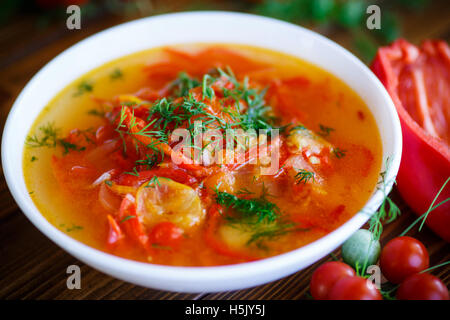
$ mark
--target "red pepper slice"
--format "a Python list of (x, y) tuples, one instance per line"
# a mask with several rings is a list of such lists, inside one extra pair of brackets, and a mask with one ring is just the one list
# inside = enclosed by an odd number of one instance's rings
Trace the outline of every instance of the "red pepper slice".
[(117, 244), (124, 236), (117, 222), (111, 215), (107, 215), (108, 224), (109, 228), (108, 234), (107, 245), (110, 249), (113, 249)]
[(136, 210), (136, 205), (128, 197), (124, 197), (122, 201), (119, 213), (120, 224), (124, 231), (126, 235), (136, 243), (142, 245), (144, 249), (148, 249), (148, 237), (137, 215)]
[[(390, 46), (380, 48), (372, 64), (371, 68), (384, 85), (395, 103), (401, 122), (403, 138), (403, 154), (399, 172), (397, 178), (398, 188), (403, 198), (414, 211), (420, 215), (426, 211), (441, 187), (450, 175), (450, 150), (449, 146), (450, 134), (450, 47), (443, 41), (427, 40), (419, 48), (400, 38)], [(446, 241), (450, 242), (450, 203), (447, 202), (430, 213), (426, 222), (430, 228)], [(450, 196), (450, 188), (448, 185), (437, 200), (437, 204)]]

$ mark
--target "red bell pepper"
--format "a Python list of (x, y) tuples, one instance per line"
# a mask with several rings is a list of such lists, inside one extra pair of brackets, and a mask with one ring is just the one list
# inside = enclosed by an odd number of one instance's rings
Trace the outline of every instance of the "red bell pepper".
[[(386, 88), (393, 100), (398, 112), (401, 122), (403, 138), (403, 151), (401, 164), (397, 179), (398, 188), (403, 198), (414, 211), (420, 215), (426, 211), (441, 187), (450, 175), (450, 62), (450, 49), (446, 42), (430, 40), (426, 41), (418, 48), (404, 40), (400, 39), (389, 46), (380, 48), (371, 66), (372, 71), (376, 74)], [(446, 241), (450, 243), (450, 203), (448, 202), (430, 213), (426, 221), (427, 225), (436, 233)], [(450, 196), (450, 187), (448, 184), (437, 200), (436, 204)]]

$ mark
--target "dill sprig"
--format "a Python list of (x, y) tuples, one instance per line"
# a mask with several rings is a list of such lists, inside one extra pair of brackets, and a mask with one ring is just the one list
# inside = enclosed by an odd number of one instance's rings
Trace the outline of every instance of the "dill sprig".
[(252, 217), (251, 218), (257, 217), (256, 223), (264, 221), (271, 222), (275, 221), (278, 217), (280, 213), (279, 209), (274, 203), (270, 202), (263, 196), (257, 198), (249, 199), (245, 199), (239, 198), (232, 194), (225, 192), (220, 192), (216, 190), (216, 197), (215, 199), (217, 203), (231, 209), (238, 211), (242, 216), (238, 218)]
[(77, 91), (72, 95), (75, 96), (75, 97), (83, 95), (85, 93), (94, 91), (93, 90), (93, 85), (92, 83), (87, 81), (88, 80), (84, 80), (80, 82), (77, 87)]
[(136, 215), (128, 215), (122, 219), (119, 223), (122, 223), (131, 219), (133, 219), (137, 217)]
[(314, 182), (315, 177), (315, 173), (303, 169), (299, 169), (296, 171), (298, 171), (294, 178), (295, 178), (296, 182), (296, 184), (304, 183), (305, 185), (308, 181), (312, 180)]
[[(234, 85), (233, 89), (222, 88), (225, 98), (232, 97), (237, 110), (230, 111), (229, 106), (225, 105), (222, 113), (231, 115), (226, 119), (211, 112), (208, 103), (205, 99), (211, 99), (215, 97), (215, 93), (212, 87), (218, 79), (213, 73), (204, 75), (202, 83), (182, 72), (169, 87), (176, 99), (172, 96), (161, 98), (150, 105), (146, 125), (138, 130), (136, 128), (138, 122), (134, 114), (134, 106), (131, 107), (131, 119), (126, 119), (129, 114), (126, 110), (127, 105), (122, 105), (122, 109), (119, 115), (119, 122), (116, 129), (123, 142), (123, 148), (126, 153), (127, 144), (124, 135), (132, 136), (137, 151), (140, 145), (148, 149), (153, 149), (155, 154), (162, 151), (160, 144), (167, 144), (172, 131), (180, 127), (187, 129), (191, 137), (195, 137), (207, 129), (217, 129), (222, 130), (225, 139), (226, 132), (241, 128), (245, 130), (271, 129), (276, 118), (270, 116), (271, 108), (264, 103), (265, 90), (259, 90), (249, 87), (248, 79), (244, 79), (243, 83), (239, 83), (229, 68), (227, 73), (218, 68), (217, 74), (230, 80)], [(202, 98), (196, 98), (189, 90), (200, 86), (202, 90)], [(152, 139), (152, 143), (145, 145), (136, 136), (144, 136)], [(240, 103), (244, 100), (248, 108), (245, 112), (241, 112)], [(201, 148), (202, 152), (207, 147), (203, 145)], [(191, 144), (192, 148), (200, 148)]]
[(87, 148), (83, 146), (81, 146), (81, 147), (68, 141), (64, 139), (59, 139), (58, 141), (60, 145), (64, 148), (63, 153), (64, 155), (69, 153), (71, 151), (83, 151)]
[(102, 117), (102, 119), (105, 115), (105, 112), (101, 110), (95, 109), (90, 109), (92, 110), (88, 110), (87, 114), (94, 116)]
[(427, 210), (420, 216), (408, 227), (398, 236), (403, 236), (407, 234), (415, 225), (421, 221), (422, 221), (419, 227), (420, 232), (430, 212), (449, 201), (450, 201), (450, 197), (447, 198), (439, 203), (435, 205), (435, 203), (442, 192), (450, 181), (450, 177), (448, 177), (438, 192)]
[(333, 153), (336, 157), (336, 158), (340, 159), (346, 156), (346, 152), (348, 151), (338, 148), (339, 147), (334, 147), (332, 153), (333, 151)]
[[(244, 231), (248, 231), (252, 234), (247, 242), (247, 246), (255, 243), (260, 248), (266, 248), (263, 241), (273, 239), (293, 231), (307, 231), (307, 229), (298, 228), (294, 223), (288, 220), (284, 219), (277, 205), (267, 200), (269, 195), (263, 185), (262, 195), (258, 197), (247, 199), (240, 198), (235, 195), (225, 192), (219, 192), (217, 187), (215, 191), (216, 195), (215, 201), (219, 204), (233, 210), (233, 214), (225, 216), (225, 221), (233, 227), (238, 228)], [(254, 193), (246, 189), (242, 189), (237, 193), (248, 196)]]
[(308, 231), (305, 229), (295, 228), (295, 224), (291, 222), (280, 222), (274, 223), (265, 224), (256, 229), (247, 242), (247, 246), (253, 243), (257, 243), (260, 248), (266, 248), (261, 241), (266, 240), (271, 240), (279, 237), (293, 231)]
[(56, 147), (60, 130), (59, 128), (56, 128), (54, 123), (51, 122), (41, 126), (37, 129), (41, 132), (40, 136), (36, 135), (28, 136), (26, 138), (25, 144), (29, 147), (33, 148), (40, 147)]
[(159, 177), (158, 176), (154, 176), (146, 183), (145, 188), (155, 188), (156, 186), (160, 187), (161, 185), (159, 179)]
[(211, 85), (215, 80), (216, 79), (211, 76), (212, 75), (206, 74), (203, 76), (202, 87), (202, 96), (204, 100), (204, 98), (213, 99), (215, 96), (215, 92)]
[[(54, 123), (51, 122), (46, 124), (39, 127), (40, 134), (30, 135), (26, 137), (25, 143), (27, 147), (34, 148), (43, 147), (54, 148), (58, 145), (62, 146), (64, 155), (72, 151), (82, 151), (86, 149), (86, 147), (76, 145), (70, 142), (63, 138), (59, 138), (61, 130), (58, 128), (56, 128)], [(78, 134), (83, 136), (88, 143), (93, 141), (86, 135), (89, 129), (82, 131), (81, 129)]]
[(328, 137), (332, 131), (335, 131), (335, 129), (330, 127), (328, 127), (322, 124), (319, 124), (319, 130), (320, 130), (318, 134), (322, 136), (323, 137)]
[(135, 161), (135, 164), (138, 166), (145, 166), (147, 170), (154, 168), (158, 163), (158, 158), (156, 154), (152, 154), (152, 155), (145, 154), (145, 159), (140, 159)]
[[(124, 123), (127, 118), (125, 106), (122, 107), (119, 117), (119, 122), (114, 131), (118, 132), (123, 142), (124, 153), (126, 150), (126, 143), (124, 137), (124, 133), (132, 137), (134, 142), (137, 150), (139, 145), (143, 145), (145, 148), (153, 150), (155, 154), (161, 154), (161, 162), (164, 157), (164, 153), (160, 145), (167, 142), (167, 137), (165, 133), (161, 130), (151, 130), (152, 127), (157, 120), (155, 119), (150, 122), (143, 127), (136, 131), (134, 130), (138, 124), (137, 119), (134, 114), (134, 108), (131, 112), (128, 128)], [(145, 144), (135, 137), (138, 136), (147, 137), (152, 139), (152, 142), (148, 144)]]
[(393, 201), (388, 195), (386, 190), (388, 186), (392, 181), (386, 181), (386, 173), (389, 169), (391, 163), (389, 158), (387, 158), (385, 167), (385, 171), (380, 173), (380, 180), (378, 183), (378, 189), (382, 191), (384, 196), (383, 200), (380, 207), (371, 217), (369, 221), (369, 231), (373, 233), (374, 241), (378, 241), (380, 239), (383, 229), (383, 223), (389, 223), (397, 219), (401, 212), (397, 205)]
[[(241, 83), (237, 80), (230, 68), (228, 68), (226, 72), (219, 68), (217, 70), (222, 77), (224, 77), (234, 84), (234, 89), (229, 89), (223, 88), (223, 92), (224, 96), (234, 98), (237, 112), (230, 112), (230, 114), (239, 124), (242, 129), (247, 130), (253, 129), (257, 130), (261, 129), (268, 130), (272, 129), (277, 119), (273, 116), (270, 115), (272, 108), (266, 104), (264, 98), (267, 91), (267, 88), (260, 90), (254, 88), (250, 88), (248, 77), (244, 78), (243, 82)], [(241, 114), (239, 110), (241, 109), (240, 104), (241, 100), (246, 102), (247, 106), (246, 112)]]
[(123, 75), (122, 71), (118, 68), (114, 69), (110, 74), (110, 76), (109, 74), (111, 80), (115, 80), (119, 79), (123, 77)]
[(170, 89), (172, 93), (175, 97), (181, 97), (186, 96), (189, 94), (189, 90), (190, 90), (201, 85), (201, 83), (196, 79), (191, 77), (185, 72), (180, 72), (177, 79), (172, 82), (170, 86)]
[(132, 175), (132, 176), (139, 177), (139, 172), (138, 172), (136, 167), (133, 167), (132, 171), (128, 171), (123, 173), (125, 174)]

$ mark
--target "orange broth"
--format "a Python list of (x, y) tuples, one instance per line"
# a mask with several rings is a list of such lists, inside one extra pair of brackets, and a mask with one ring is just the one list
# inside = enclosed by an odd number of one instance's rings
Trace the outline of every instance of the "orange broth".
[[(295, 57), (264, 49), (234, 44), (193, 44), (153, 49), (136, 53), (108, 63), (86, 74), (62, 90), (40, 114), (29, 133), (23, 158), (25, 181), (34, 203), (49, 222), (72, 237), (92, 247), (129, 259), (167, 265), (200, 266), (231, 264), (269, 257), (301, 247), (331, 232), (357, 213), (370, 197), (376, 185), (381, 165), (382, 149), (379, 133), (374, 118), (361, 98), (343, 82), (324, 70)], [(170, 102), (169, 107), (176, 108), (178, 103), (194, 99), (197, 106), (211, 108), (211, 112), (238, 127), (238, 121), (231, 119), (230, 110), (239, 102), (244, 114), (250, 107), (246, 101), (233, 98), (245, 78), (258, 95), (265, 87), (264, 104), (273, 108), (262, 115), (272, 127), (282, 127), (280, 135), (280, 169), (273, 175), (261, 175), (259, 164), (175, 166), (167, 155), (162, 159), (162, 143), (150, 149), (147, 141), (132, 132), (151, 122), (148, 118), (161, 119), (161, 113), (150, 111), (165, 96)], [(196, 87), (176, 85), (182, 83), (179, 72), (184, 72)], [(213, 97), (205, 96), (204, 89), (213, 88)], [(191, 96), (182, 96), (181, 88), (190, 89)], [(250, 204), (257, 206), (255, 211), (242, 209)], [(172, 116), (179, 116), (182, 109), (173, 109)], [(187, 126), (173, 121), (168, 124), (173, 129), (178, 125)], [(239, 84), (232, 83), (230, 68)], [(220, 67), (227, 76), (221, 76), (215, 67)], [(150, 157), (152, 167), (142, 162)], [(182, 112), (183, 120), (193, 115)], [(211, 76), (203, 83), (204, 75), (209, 72)], [(205, 111), (208, 120), (213, 116)]]

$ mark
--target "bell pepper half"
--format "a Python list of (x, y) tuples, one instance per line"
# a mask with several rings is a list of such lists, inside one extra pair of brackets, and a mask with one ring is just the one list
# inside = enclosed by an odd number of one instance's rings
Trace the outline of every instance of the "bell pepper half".
[[(376, 74), (386, 88), (394, 102), (401, 121), (403, 140), (403, 153), (399, 172), (397, 178), (398, 189), (404, 199), (415, 212), (420, 215), (426, 211), (444, 183), (450, 174), (450, 49), (446, 41), (432, 40), (427, 40), (418, 47), (400, 38), (389, 46), (380, 48), (371, 66), (372, 71)], [(426, 222), (433, 231), (446, 241), (450, 243), (450, 201), (433, 210), (428, 216)], [(435, 203), (439, 202), (450, 197), (450, 187), (448, 184)]]

